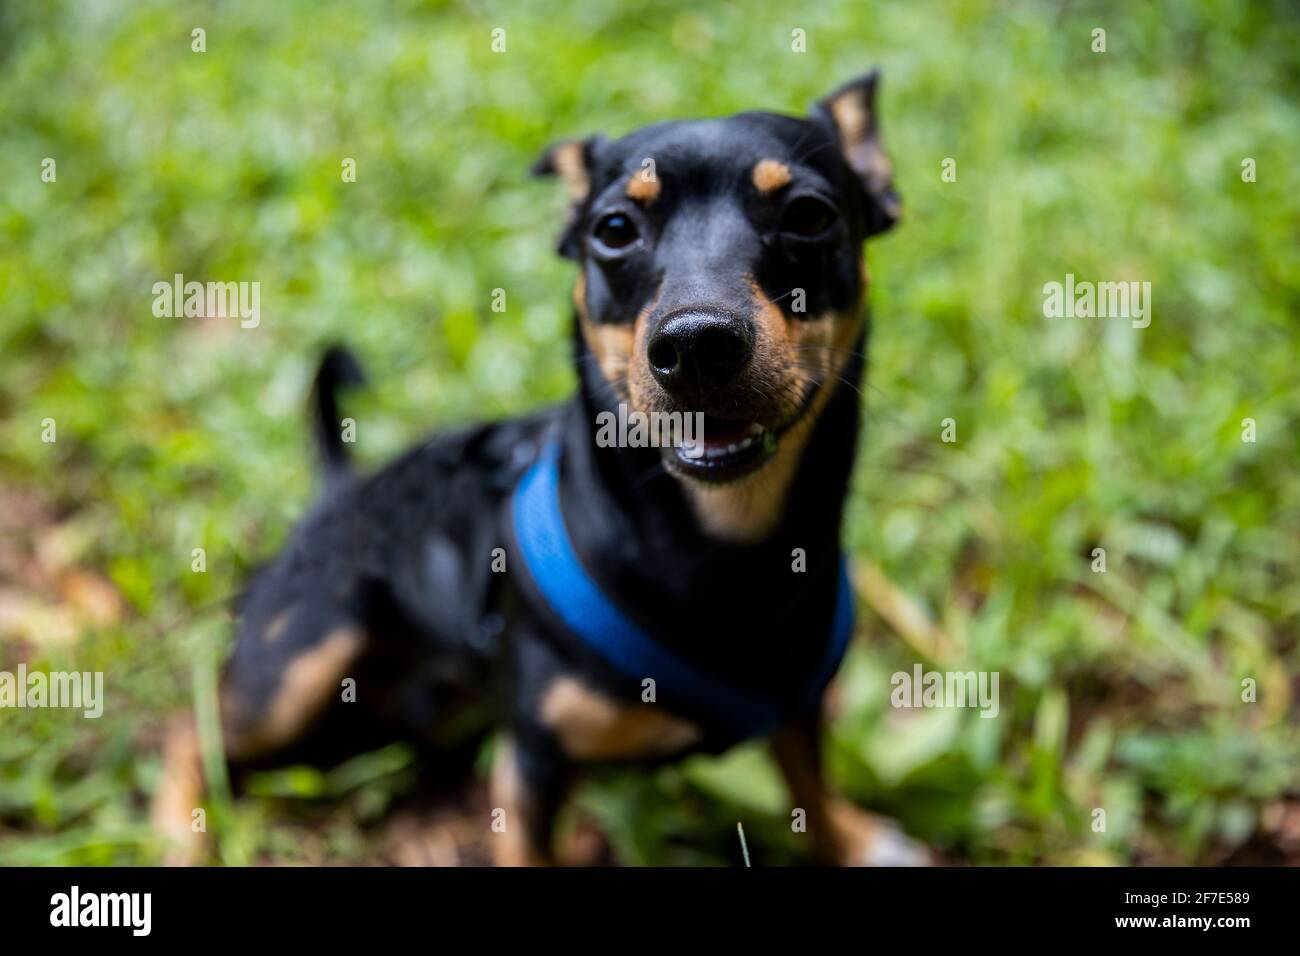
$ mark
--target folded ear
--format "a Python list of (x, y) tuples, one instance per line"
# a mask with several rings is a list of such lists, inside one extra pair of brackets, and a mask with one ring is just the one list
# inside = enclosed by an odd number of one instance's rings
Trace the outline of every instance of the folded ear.
[(570, 200), (567, 226), (561, 236), (558, 248), (559, 254), (576, 259), (577, 243), (573, 230), (579, 208), (590, 194), (596, 151), (602, 140), (598, 135), (580, 140), (564, 140), (548, 146), (529, 169), (534, 176), (556, 176), (565, 184)]
[(901, 213), (901, 200), (892, 184), (892, 167), (884, 151), (880, 137), (876, 96), (880, 81), (880, 70), (874, 69), (866, 74), (846, 84), (817, 102), (812, 109), (813, 116), (830, 125), (836, 134), (846, 161), (859, 178), (873, 207), (868, 225), (869, 234), (884, 232), (897, 221)]

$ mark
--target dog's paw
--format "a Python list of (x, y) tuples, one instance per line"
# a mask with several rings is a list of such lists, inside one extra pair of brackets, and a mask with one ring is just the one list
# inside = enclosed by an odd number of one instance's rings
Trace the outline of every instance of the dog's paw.
[(834, 832), (830, 856), (838, 866), (911, 867), (932, 865), (934, 861), (931, 851), (922, 844), (907, 836), (894, 821), (871, 814), (846, 801), (838, 800), (833, 807), (830, 816)]
[(905, 835), (902, 831), (892, 824), (884, 824), (871, 839), (857, 847), (859, 858), (851, 865), (875, 867), (916, 867), (929, 866), (932, 862), (930, 852), (925, 846)]

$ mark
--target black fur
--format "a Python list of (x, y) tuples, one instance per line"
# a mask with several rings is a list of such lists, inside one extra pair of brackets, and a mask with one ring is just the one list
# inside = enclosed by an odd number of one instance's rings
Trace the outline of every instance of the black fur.
[(349, 460), (341, 435), (338, 393), (341, 389), (363, 385), (365, 380), (360, 364), (352, 354), (340, 346), (331, 346), (322, 357), (312, 388), (313, 429), (324, 472), (329, 478), (346, 469)]

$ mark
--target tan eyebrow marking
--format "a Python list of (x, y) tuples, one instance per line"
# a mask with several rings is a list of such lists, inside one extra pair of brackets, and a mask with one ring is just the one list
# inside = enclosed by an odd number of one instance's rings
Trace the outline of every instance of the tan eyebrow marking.
[(790, 169), (787, 165), (779, 161), (771, 159), (763, 159), (755, 165), (752, 172), (752, 180), (759, 193), (765, 196), (769, 195), (789, 184), (791, 177)]
[(625, 187), (625, 193), (628, 198), (646, 205), (652, 204), (659, 198), (661, 191), (661, 183), (657, 176), (645, 177), (645, 170), (637, 170), (628, 180)]

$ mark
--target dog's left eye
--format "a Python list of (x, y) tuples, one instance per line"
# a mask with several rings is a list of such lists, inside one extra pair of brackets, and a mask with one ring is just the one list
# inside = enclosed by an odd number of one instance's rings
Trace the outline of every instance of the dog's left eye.
[(592, 234), (597, 243), (608, 251), (616, 252), (631, 246), (639, 237), (639, 233), (635, 225), (629, 217), (622, 213), (611, 213), (600, 220), (595, 227)]
[(827, 231), (836, 222), (837, 212), (828, 204), (815, 196), (803, 196), (793, 199), (782, 212), (780, 228), (783, 232), (801, 238), (817, 238)]

